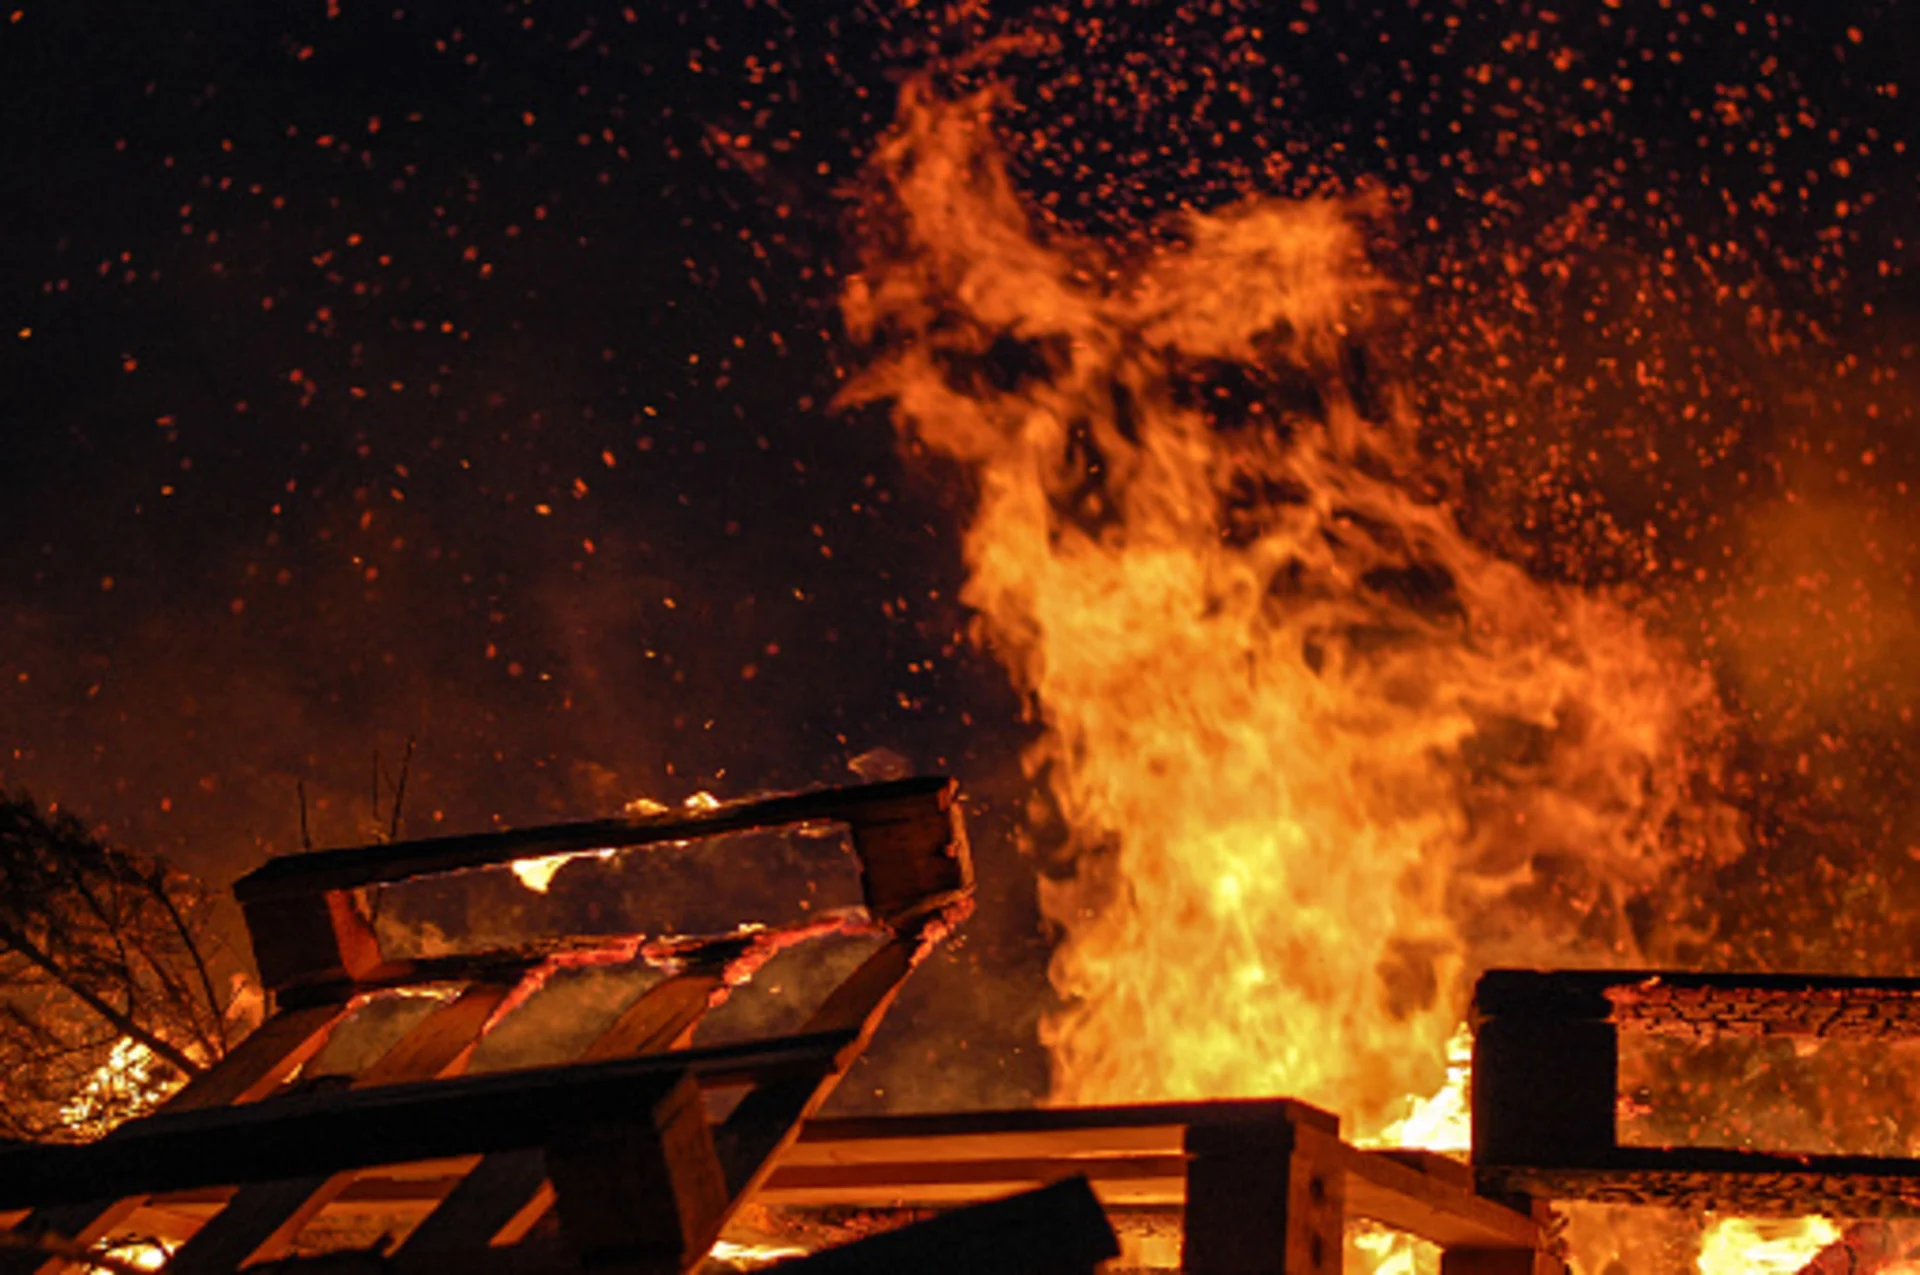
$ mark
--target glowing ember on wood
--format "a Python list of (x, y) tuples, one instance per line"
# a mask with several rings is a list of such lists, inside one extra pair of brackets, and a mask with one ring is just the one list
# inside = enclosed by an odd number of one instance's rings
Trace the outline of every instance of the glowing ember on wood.
[(128, 1037), (115, 1043), (109, 1058), (61, 1110), (60, 1117), (70, 1131), (83, 1138), (99, 1137), (120, 1123), (152, 1111), (183, 1083), (183, 1079), (163, 1068), (150, 1049)]
[(546, 894), (556, 873), (568, 863), (581, 859), (607, 859), (617, 852), (610, 849), (602, 849), (558, 854), (514, 861), (509, 866), (516, 877), (528, 890)]
[[(515, 860), (508, 865), (521, 884), (535, 893), (547, 893), (557, 872), (568, 863), (582, 859), (607, 860), (619, 852), (613, 848), (598, 848)], [(657, 818), (671, 813), (671, 807), (642, 796), (626, 803), (622, 812), (630, 818)], [(720, 808), (721, 802), (710, 793), (702, 791), (689, 796), (683, 804), (689, 814), (709, 813)]]

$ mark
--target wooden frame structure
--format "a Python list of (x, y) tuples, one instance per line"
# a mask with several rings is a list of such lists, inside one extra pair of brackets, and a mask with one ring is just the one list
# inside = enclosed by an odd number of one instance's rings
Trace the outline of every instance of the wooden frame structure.
[(1109, 1209), (1178, 1209), (1181, 1219), (1183, 1269), (1193, 1275), (1307, 1275), (1340, 1270), (1346, 1222), (1364, 1219), (1440, 1246), (1446, 1275), (1550, 1275), (1558, 1270), (1540, 1214), (1527, 1202), (1481, 1195), (1466, 1164), (1435, 1153), (1361, 1149), (1341, 1140), (1336, 1116), (1299, 1102), (1275, 1099), (985, 1112), (809, 1122), (755, 1197), (762, 1203), (791, 1205), (946, 1206), (989, 1200), (1041, 1184), (1083, 1177)]
[[(955, 1209), (994, 1236), (1023, 1223), (975, 1207), (1069, 1181), (1082, 1182), (1108, 1211), (1178, 1215), (1185, 1270), (1201, 1275), (1307, 1275), (1338, 1270), (1345, 1223), (1361, 1219), (1411, 1234), (1441, 1247), (1446, 1275), (1558, 1275), (1541, 1213), (1527, 1202), (1479, 1194), (1469, 1166), (1435, 1153), (1361, 1149), (1340, 1140), (1335, 1116), (1288, 1100), (1245, 1100), (1122, 1107), (1039, 1109), (808, 1121), (751, 1193), (750, 1203), (784, 1209)], [(512, 1122), (456, 1144), (434, 1140), (447, 1125), (437, 1121), (391, 1130), (419, 1160), (402, 1168), (363, 1172), (331, 1202), (336, 1209), (411, 1219), (438, 1209), (473, 1176), (459, 1161), (439, 1158), (482, 1137), (491, 1145), (538, 1142), (570, 1112), (588, 1116), (616, 1100), (624, 1110), (657, 1098), (655, 1086), (676, 1066), (714, 1082), (745, 1067), (805, 1069), (845, 1037), (789, 1038), (780, 1054), (736, 1048), (507, 1075), (309, 1099), (307, 1114), (339, 1121), (339, 1128), (306, 1151), (297, 1165), (284, 1152), (262, 1167), (234, 1115), (202, 1126), (211, 1156), (235, 1168), (338, 1170), (359, 1126), (378, 1124), (374, 1112), (414, 1106), (411, 1088), (441, 1110), (492, 1110), (508, 1095), (527, 1106)], [(153, 1221), (215, 1218), (233, 1197), (231, 1189), (204, 1186), (149, 1197)], [(131, 1144), (90, 1167), (129, 1187), (145, 1158)], [(423, 1231), (417, 1228), (384, 1270), (414, 1270)], [(1071, 1205), (1059, 1220), (1070, 1240), (1091, 1231)], [(162, 1148), (178, 1129), (156, 1123), (146, 1135)], [(233, 1173), (206, 1167), (195, 1176), (209, 1183)], [(1038, 1199), (1020, 1218), (1041, 1219), (1049, 1206)], [(1025, 1255), (1011, 1254), (1005, 1272), (1025, 1271)], [(1002, 1268), (983, 1263), (978, 1275), (996, 1275)]]
[(1787, 1216), (1818, 1212), (1840, 1217), (1920, 1216), (1920, 1159), (1622, 1145), (1618, 1137), (1619, 1035), (1629, 1030), (1702, 1042), (1725, 1036), (1785, 1036), (1887, 1040), (1920, 1038), (1920, 979), (1660, 971), (1557, 971), (1493, 970), (1483, 976), (1476, 989), (1472, 1113), (1476, 1171), (1481, 1189), (1556, 1198), (1652, 1204), (1684, 1209)]
[[(175, 1275), (382, 1273), (389, 1275), (685, 1275), (745, 1202), (781, 1209), (941, 1210), (940, 1216), (799, 1261), (794, 1275), (846, 1275), (901, 1267), (1008, 1275), (1095, 1271), (1115, 1242), (1107, 1214), (1178, 1218), (1181, 1269), (1192, 1275), (1326, 1275), (1341, 1268), (1346, 1223), (1361, 1218), (1439, 1245), (1444, 1275), (1562, 1275), (1543, 1201), (1576, 1198), (1758, 1213), (1920, 1216), (1920, 1160), (1620, 1145), (1616, 1120), (1619, 1034), (1632, 1030), (1703, 1041), (1730, 1034), (1893, 1039), (1920, 1035), (1920, 980), (1611, 971), (1490, 971), (1475, 992), (1474, 1164), (1430, 1153), (1356, 1148), (1330, 1113), (1282, 1099), (814, 1120), (915, 964), (968, 909), (973, 878), (955, 785), (924, 778), (777, 798), (685, 817), (613, 821), (303, 855), (277, 860), (236, 885), (277, 1010), (264, 1026), (157, 1112), (87, 1146), (0, 1147), (0, 1206), (15, 1218), (0, 1275), (70, 1269), (87, 1245), (130, 1227), (184, 1238), (166, 1268)], [(827, 926), (733, 932), (659, 945), (617, 940), (614, 950), (662, 969), (576, 1057), (546, 1065), (469, 1076), (467, 1066), (487, 1033), (581, 947), (575, 939), (425, 958), (385, 949), (369, 895), (392, 883), (538, 857), (660, 845), (697, 848), (754, 829), (796, 829), (856, 857), (864, 908)], [(790, 1035), (694, 1048), (690, 1038), (708, 1009), (782, 946), (826, 929), (871, 934), (871, 950)], [(432, 1007), (372, 1062), (334, 1085), (303, 1085), (297, 1076), (358, 1004), (399, 994), (434, 996)], [(304, 1257), (299, 1235), (320, 1214), (398, 1219), (398, 1246)]]
[[(691, 1269), (862, 1048), (914, 964), (966, 913), (973, 881), (956, 784), (929, 777), (733, 805), (690, 817), (619, 820), (292, 856), (272, 862), (235, 885), (276, 1014), (216, 1066), (175, 1095), (164, 1109), (89, 1145), (0, 1149), (0, 1207), (17, 1213), (0, 1272), (46, 1274), (73, 1265), (65, 1256), (101, 1239), (171, 1195), (213, 1188), (213, 1207), (203, 1218), (176, 1214), (192, 1233), (166, 1264), (173, 1275), (219, 1275), (283, 1259), (307, 1223), (381, 1169), (426, 1172), (442, 1188), (395, 1252), (365, 1258), (369, 1269), (415, 1272), (679, 1272)], [(542, 985), (546, 952), (524, 949), (471, 953), (446, 962), (398, 958), (382, 949), (367, 908), (367, 891), (384, 884), (556, 854), (704, 841), (749, 828), (842, 826), (859, 864), (866, 922), (880, 945), (816, 1007), (798, 1035), (701, 1050), (687, 1045), (705, 1010), (788, 936), (764, 932), (679, 943), (661, 956), (668, 975), (634, 998), (575, 1064), (460, 1078), (477, 1045), (506, 1009)], [(303, 1092), (287, 1086), (364, 996), (431, 987), (441, 1002), (343, 1089)], [(709, 1117), (710, 1097), (739, 1098), (721, 1120)]]

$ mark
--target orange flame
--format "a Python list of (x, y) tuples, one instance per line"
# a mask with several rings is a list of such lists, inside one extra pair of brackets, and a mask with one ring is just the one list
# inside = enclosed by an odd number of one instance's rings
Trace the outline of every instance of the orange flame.
[(151, 1113), (184, 1082), (145, 1045), (127, 1036), (115, 1042), (108, 1057), (62, 1107), (60, 1115), (65, 1129), (86, 1140), (103, 1136), (125, 1120)]
[(1167, 241), (1134, 255), (1033, 224), (1011, 182), (993, 131), (1000, 90), (946, 99), (922, 79), (904, 89), (898, 123), (874, 154), (866, 264), (842, 296), (848, 328), (877, 352), (844, 401), (889, 401), (905, 435), (967, 469), (979, 492), (965, 541), (968, 605), (1044, 727), (1028, 761), (1067, 826), (1072, 875), (1042, 882), (1043, 911), (1062, 931), (1051, 974), (1067, 1005), (1047, 1022), (1057, 1099), (1076, 1103), (1283, 1093), (1336, 1109), (1362, 1137), (1409, 1116), (1410, 1097), (1440, 1090), (1469, 975), (1490, 961), (1647, 959), (1626, 911), (1678, 864), (1737, 852), (1736, 820), (1690, 786), (1711, 772), (1712, 685), (1607, 596), (1541, 583), (1467, 539), (1446, 506), (1424, 495), (1410, 413), (1379, 371), (1367, 338), (1392, 316), (1392, 291), (1365, 251), (1372, 209), (1363, 202), (1251, 200), (1187, 219)]

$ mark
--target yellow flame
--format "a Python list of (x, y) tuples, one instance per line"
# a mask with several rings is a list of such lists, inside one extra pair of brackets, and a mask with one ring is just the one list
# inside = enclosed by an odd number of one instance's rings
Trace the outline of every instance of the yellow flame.
[(83, 1137), (96, 1137), (106, 1133), (123, 1120), (146, 1114), (155, 1108), (180, 1084), (147, 1046), (127, 1037), (115, 1042), (108, 1058), (62, 1108), (60, 1115), (64, 1128)]
[(709, 1254), (711, 1258), (729, 1263), (736, 1267), (750, 1269), (771, 1265), (792, 1258), (808, 1256), (808, 1250), (788, 1245), (768, 1244), (745, 1244), (722, 1240), (714, 1245)]
[(113, 1244), (103, 1250), (103, 1256), (118, 1264), (121, 1269), (131, 1268), (144, 1271), (162, 1271), (172, 1256), (173, 1249), (163, 1242), (155, 1240), (129, 1240)]
[(596, 849), (514, 860), (510, 865), (512, 871), (523, 887), (537, 893), (546, 893), (558, 871), (568, 863), (578, 859), (608, 859), (616, 852), (612, 849)]
[(1648, 959), (1626, 917), (1629, 897), (1651, 895), (1677, 858), (1737, 851), (1735, 820), (1692, 784), (1708, 761), (1688, 748), (1714, 710), (1713, 686), (1610, 598), (1536, 580), (1469, 540), (1418, 474), (1417, 423), (1366, 350), (1367, 334), (1392, 312), (1392, 291), (1368, 261), (1365, 205), (1256, 199), (1189, 219), (1149, 253), (1038, 231), (1022, 205), (993, 137), (997, 90), (953, 101), (914, 81), (874, 159), (867, 260), (842, 297), (848, 329), (877, 350), (846, 402), (886, 401), (914, 443), (965, 467), (978, 493), (965, 538), (967, 603), (1045, 729), (1028, 763), (1067, 827), (1071, 872), (1043, 881), (1042, 910), (1063, 934), (1050, 973), (1068, 1006), (1045, 1024), (1059, 1100), (1077, 1103), (1284, 1093), (1334, 1109), (1363, 1137), (1407, 1119), (1408, 1096), (1446, 1091), (1447, 1057), (1473, 970), (1496, 960), (1600, 963)]
[[(579, 859), (609, 859), (618, 852), (612, 847), (585, 850), (525, 858), (513, 861), (508, 866), (524, 888), (537, 893), (547, 893), (554, 877), (566, 864)], [(631, 818), (654, 818), (669, 813), (672, 808), (650, 798), (640, 797), (627, 802), (622, 813)], [(709, 792), (702, 791), (689, 796), (684, 803), (684, 809), (691, 814), (707, 813), (720, 807), (720, 801)]]
[(1471, 1147), (1471, 1119), (1470, 1094), (1473, 1039), (1470, 1027), (1462, 1023), (1446, 1044), (1446, 1082), (1427, 1098), (1409, 1098), (1407, 1114), (1382, 1129), (1372, 1144), (1450, 1153), (1467, 1153)]
[(1792, 1220), (1771, 1220), (1740, 1218), (1718, 1218), (1704, 1234), (1696, 1270), (1702, 1275), (1788, 1275), (1799, 1271), (1822, 1250), (1840, 1237), (1839, 1227), (1824, 1217), (1811, 1216)]

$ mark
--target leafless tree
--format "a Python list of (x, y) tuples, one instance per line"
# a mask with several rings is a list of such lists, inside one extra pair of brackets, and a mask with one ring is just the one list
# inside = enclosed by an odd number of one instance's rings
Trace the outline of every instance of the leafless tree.
[(227, 1049), (229, 992), (214, 968), (220, 950), (211, 923), (211, 892), (158, 857), (111, 846), (68, 815), (46, 813), (25, 796), (0, 793), (0, 1137), (73, 1138), (94, 1135), (149, 1106), (155, 1097), (209, 1066)]

